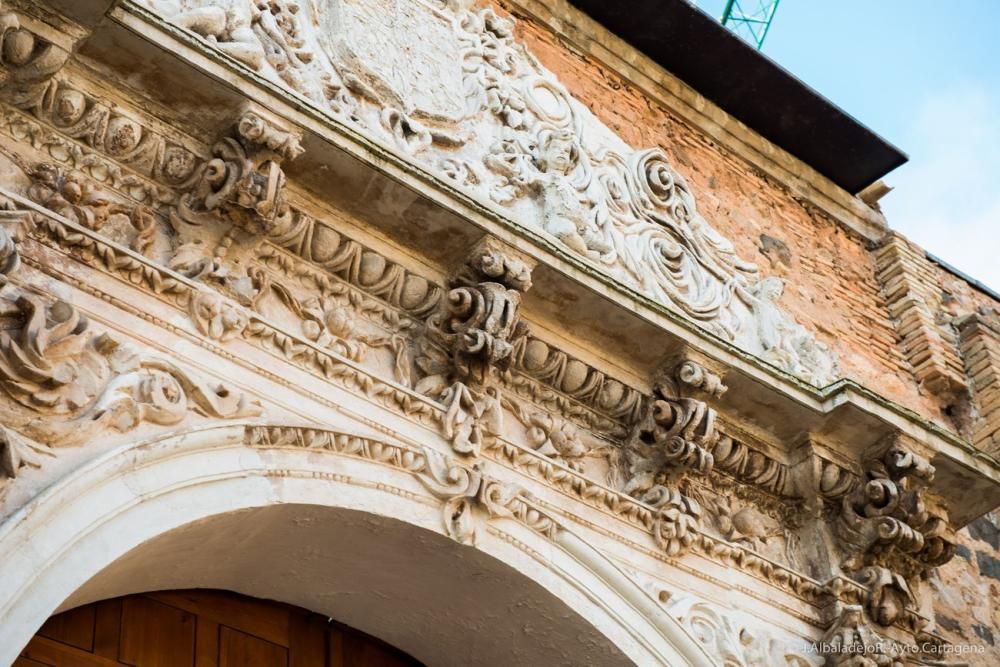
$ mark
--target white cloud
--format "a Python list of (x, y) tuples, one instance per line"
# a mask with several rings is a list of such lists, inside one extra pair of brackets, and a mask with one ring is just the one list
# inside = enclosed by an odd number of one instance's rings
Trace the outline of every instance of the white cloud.
[(926, 98), (910, 119), (899, 119), (906, 129), (903, 146), (911, 156), (910, 162), (885, 180), (896, 189), (881, 202), (891, 226), (929, 251), (974, 278), (1000, 292), (1000, 97), (976, 86), (963, 86), (936, 92)]

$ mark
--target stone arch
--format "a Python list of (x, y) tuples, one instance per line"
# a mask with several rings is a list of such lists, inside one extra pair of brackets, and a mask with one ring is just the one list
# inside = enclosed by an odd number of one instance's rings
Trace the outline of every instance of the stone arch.
[[(13, 514), (0, 529), (0, 663), (10, 662), (51, 613), (108, 597), (164, 588), (215, 587), (292, 604), (334, 616), (405, 651), (427, 664), (467, 664), (474, 649), (477, 664), (619, 664), (712, 665), (711, 661), (686, 630), (613, 563), (562, 526), (545, 534), (514, 518), (489, 521), (473, 549), (447, 538), (441, 517), (442, 504), (405, 467), (404, 446), (324, 429), (234, 424), (171, 435), (117, 448), (77, 469)], [(318, 443), (357, 444), (367, 456), (304, 445), (302, 440), (247, 446), (252, 433), (267, 428)]]

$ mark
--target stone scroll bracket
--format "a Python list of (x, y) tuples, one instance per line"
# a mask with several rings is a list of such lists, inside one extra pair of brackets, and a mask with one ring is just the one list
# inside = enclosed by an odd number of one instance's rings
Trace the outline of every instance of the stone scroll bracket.
[(456, 453), (474, 456), (503, 432), (503, 410), (499, 374), (508, 370), (513, 362), (515, 341), (527, 335), (527, 325), (520, 320), (520, 307), (523, 294), (531, 288), (531, 270), (534, 264), (520, 253), (491, 236), (477, 242), (463, 263), (454, 270), (448, 282), (448, 291), (437, 310), (428, 317), (419, 341), (415, 363), (421, 375), (414, 390), (446, 403), (447, 411), (442, 424), (442, 432), (451, 442)]
[(950, 560), (955, 552), (955, 535), (949, 521), (947, 504), (932, 491), (936, 470), (930, 462), (928, 449), (919, 442), (901, 433), (893, 433), (860, 456), (857, 478), (840, 470), (835, 462), (824, 460), (816, 468), (817, 492), (831, 506), (827, 515), (832, 552), (840, 555), (840, 561), (832, 563), (831, 592), (840, 603), (840, 616), (832, 627), (851, 626), (855, 631), (872, 635), (902, 633), (914, 638), (927, 634), (932, 616), (928, 578), (933, 571)]
[(204, 250), (211, 256), (201, 258), (197, 272), (217, 275), (234, 243), (253, 255), (263, 241), (277, 230), (286, 228), (291, 222), (294, 212), (286, 200), (286, 177), (282, 166), (302, 154), (302, 130), (256, 104), (247, 101), (239, 107), (211, 149), (211, 156), (196, 167), (191, 177), (183, 187), (176, 206), (169, 212), (170, 222), (183, 241), (171, 265), (192, 264), (188, 251), (195, 244), (202, 243), (202, 236), (224, 230), (213, 248)]

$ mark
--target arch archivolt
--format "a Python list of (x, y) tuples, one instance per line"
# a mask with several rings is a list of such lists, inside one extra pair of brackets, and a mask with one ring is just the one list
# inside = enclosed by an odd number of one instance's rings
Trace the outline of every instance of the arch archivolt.
[[(0, 587), (0, 659), (11, 658), (53, 611), (128, 592), (109, 572), (163, 537), (233, 516), (269, 508), (329, 508), (399, 522), (420, 533), (448, 536), (459, 553), (474, 545), (475, 555), (504, 565), (508, 577), (528, 579), (545, 591), (545, 603), (572, 609), (595, 634), (593, 651), (604, 651), (607, 664), (629, 659), (639, 664), (710, 665), (711, 661), (678, 623), (641, 586), (518, 487), (493, 475), (487, 464), (462, 462), (422, 447), (325, 428), (238, 423), (174, 434), (120, 447), (88, 463), (49, 488), (9, 518), (0, 530), (0, 556), (6, 574)], [(273, 594), (280, 589), (272, 581), (264, 587)], [(462, 619), (452, 619), (457, 631)], [(447, 600), (448, 590), (437, 591)]]

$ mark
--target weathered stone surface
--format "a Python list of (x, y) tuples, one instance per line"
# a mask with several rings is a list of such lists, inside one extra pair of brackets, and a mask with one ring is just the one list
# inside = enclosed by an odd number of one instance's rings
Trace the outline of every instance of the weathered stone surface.
[[(1000, 529), (987, 511), (1000, 506), (1000, 468), (993, 453), (995, 301), (876, 224), (881, 216), (731, 119), (561, 2), (527, 0), (502, 6), (433, 0), (154, 0), (116, 4), (86, 0), (63, 22), (64, 0), (5, 4), (0, 11), (0, 394), (0, 614), (0, 663), (59, 606), (202, 577), (331, 613), (350, 613), (429, 664), (736, 664), (746, 666), (845, 664), (830, 647), (877, 641), (885, 665), (937, 660), (935, 650), (907, 656), (904, 646), (981, 647), (960, 657), (981, 666), (997, 663)], [(331, 542), (341, 528), (371, 540), (362, 562), (351, 562), (353, 544)], [(174, 557), (189, 541), (208, 550), (198, 560)], [(453, 585), (489, 575), (484, 595)], [(255, 551), (223, 557), (230, 544), (252, 544)], [(344, 606), (338, 591), (352, 584), (360, 592)], [(326, 556), (334, 553), (351, 566), (333, 571)]]

